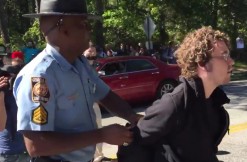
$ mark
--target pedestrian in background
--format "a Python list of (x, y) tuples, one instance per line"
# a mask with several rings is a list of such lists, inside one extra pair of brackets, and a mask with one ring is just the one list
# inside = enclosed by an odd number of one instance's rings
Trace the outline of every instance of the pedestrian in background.
[(119, 56), (116, 54), (118, 53), (112, 50), (112, 45), (108, 44), (105, 45), (106, 53), (107, 57)]
[(24, 64), (24, 53), (20, 51), (13, 51), (11, 54), (11, 59), (12, 61), (11, 62), (12, 66), (19, 66), (17, 65), (23, 66)]
[[(94, 157), (94, 158), (93, 162), (111, 162), (112, 159), (105, 157), (103, 153), (103, 143), (98, 143), (96, 146)], [(88, 59), (90, 65), (92, 66), (97, 57), (96, 56), (96, 49), (92, 41), (89, 41), (89, 47), (88, 49), (84, 51), (83, 55)], [(97, 126), (98, 128), (102, 128), (102, 116), (100, 108), (98, 103), (96, 102), (93, 104), (93, 108), (96, 116), (96, 120)], [(95, 70), (94, 68), (93, 70)]]
[(98, 102), (111, 112), (120, 117), (128, 121), (134, 125), (141, 117), (135, 113), (128, 104), (113, 92), (110, 89), (98, 76), (91, 68), (86, 58), (81, 54), (88, 48), (88, 44), (90, 37), (91, 28), (89, 23), (89, 19), (95, 19), (99, 17), (87, 13), (86, 0), (41, 0), (39, 13), (25, 14), (24, 17), (39, 18), (40, 24), (40, 28), (47, 42), (46, 48), (21, 70), (16, 79), (14, 86), (14, 94), (18, 107), (18, 123), (17, 128), (23, 135), (27, 150), (31, 157), (33, 162), (42, 161), (57, 162), (55, 161), (87, 162), (92, 160), (95, 152), (95, 144), (105, 142), (111, 144), (120, 145), (132, 142), (132, 133), (126, 127), (116, 124), (111, 125), (98, 129), (97, 127), (95, 114), (93, 110), (93, 103)]
[(102, 47), (97, 47), (96, 50), (98, 59), (99, 58), (103, 58), (107, 57), (107, 56)]
[(175, 49), (176, 51), (175, 45), (173, 41), (169, 41), (168, 46), (162, 51), (161, 56), (161, 60), (167, 63), (172, 64), (176, 63), (176, 61), (174, 55)]
[(139, 54), (136, 50), (134, 45), (130, 45), (130, 54), (128, 55), (133, 56), (138, 56)]
[(244, 58), (244, 53), (245, 47), (244, 40), (242, 36), (243, 35), (239, 35), (236, 39), (236, 45), (237, 55), (237, 59), (242, 60), (240, 59)]
[[(1, 125), (5, 119), (6, 121), (6, 116), (2, 114), (7, 114), (7, 120), (5, 125), (4, 123), (4, 129), (0, 131), (0, 162), (29, 162), (30, 158), (26, 150), (21, 132), (17, 132), (17, 107), (13, 94), (12, 88), (15, 77), (20, 70), (22, 66), (18, 66), (21, 65), (15, 63), (13, 66), (7, 65), (3, 67), (0, 71), (0, 106), (0, 110), (1, 118), (0, 116), (1, 123)], [(19, 56), (22, 58), (22, 63), (23, 61), (23, 55), (21, 56), (15, 52), (11, 55), (12, 60), (20, 59)]]
[[(131, 148), (123, 147), (119, 151), (119, 162), (131, 162), (135, 161), (150, 162), (219, 162), (216, 155), (218, 150), (218, 146), (229, 128), (229, 116), (223, 105), (230, 101), (220, 86), (229, 83), (233, 67), (234, 62), (230, 55), (230, 42), (228, 36), (221, 31), (215, 30), (210, 27), (203, 27), (188, 34), (185, 38), (175, 54), (177, 58), (177, 62), (181, 69), (181, 83), (176, 87), (172, 93), (168, 93), (162, 96), (160, 100), (155, 101), (151, 107), (147, 108), (144, 118), (140, 119), (137, 126), (133, 129), (136, 143), (150, 148), (145, 154), (135, 154), (135, 152), (128, 152)], [(150, 152), (155, 152), (152, 156)], [(142, 160), (137, 158), (143, 158)]]
[(89, 41), (89, 48), (85, 50), (83, 54), (88, 60), (90, 65), (92, 65), (94, 61), (94, 59), (95, 61), (97, 57), (97, 53), (96, 48), (93, 42), (91, 41)]
[(26, 44), (26, 45), (22, 50), (22, 51), (24, 54), (24, 63), (26, 64), (30, 62), (35, 56), (36, 58), (36, 56), (40, 51), (37, 47), (36, 49), (35, 43), (31, 40), (29, 40)]
[(125, 56), (129, 55), (128, 52), (128, 51), (125, 44), (124, 43), (120, 43), (120, 46), (118, 50), (117, 51), (117, 56)]
[(143, 46), (144, 47), (140, 47), (140, 50), (138, 52), (138, 56), (149, 56), (148, 50)]

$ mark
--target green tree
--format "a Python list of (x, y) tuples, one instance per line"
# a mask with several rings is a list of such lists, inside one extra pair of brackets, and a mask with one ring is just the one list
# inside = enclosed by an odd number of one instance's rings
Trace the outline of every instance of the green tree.
[(4, 0), (0, 0), (0, 26), (1, 34), (3, 42), (5, 45), (10, 43), (9, 33), (8, 29), (7, 16), (6, 11), (5, 13), (5, 8), (6, 4)]
[[(152, 37), (152, 41), (164, 44), (171, 40), (179, 42), (183, 39), (184, 35), (190, 31), (198, 28), (202, 26), (206, 26), (211, 25), (212, 27), (220, 29), (226, 32), (230, 35), (232, 42), (234, 48), (235, 44), (235, 38), (241, 33), (247, 41), (247, 27), (247, 14), (246, 10), (247, 6), (247, 0), (175, 0), (106, 0), (87, 0), (88, 4), (89, 13), (95, 13), (103, 17), (102, 21), (93, 22), (92, 40), (98, 45), (102, 46), (106, 43), (117, 45), (121, 42), (135, 44), (146, 41), (146, 36), (143, 29), (144, 18), (149, 14), (156, 25), (156, 29)], [(15, 48), (21, 47), (26, 40), (31, 38), (38, 43), (39, 46), (43, 46), (44, 42), (38, 27), (38, 22), (31, 19), (23, 18), (22, 15), (26, 13), (38, 12), (40, 0), (31, 1), (27, 0), (0, 0), (0, 24), (1, 40), (5, 43), (11, 44)]]

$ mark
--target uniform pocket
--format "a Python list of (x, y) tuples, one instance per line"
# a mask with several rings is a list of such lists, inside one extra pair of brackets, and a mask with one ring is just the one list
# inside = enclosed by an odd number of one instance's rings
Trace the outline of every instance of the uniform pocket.
[(61, 96), (63, 97), (59, 97), (57, 101), (58, 109), (59, 110), (68, 110), (73, 108), (75, 104), (75, 99), (71, 99), (73, 98), (69, 96)]
[(96, 84), (92, 81), (89, 79), (88, 78), (88, 82), (89, 94), (95, 94), (96, 90)]

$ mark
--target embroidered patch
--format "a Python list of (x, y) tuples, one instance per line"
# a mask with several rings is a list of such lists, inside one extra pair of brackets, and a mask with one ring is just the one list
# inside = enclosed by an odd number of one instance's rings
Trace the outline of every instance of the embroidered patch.
[(43, 125), (47, 123), (48, 121), (48, 113), (44, 107), (44, 106), (40, 104), (39, 106), (32, 111), (32, 122), (39, 125)]
[(33, 77), (31, 78), (32, 86), (32, 98), (33, 102), (40, 102), (47, 103), (49, 100), (50, 95), (48, 87), (46, 84), (46, 82), (45, 78), (37, 77)]

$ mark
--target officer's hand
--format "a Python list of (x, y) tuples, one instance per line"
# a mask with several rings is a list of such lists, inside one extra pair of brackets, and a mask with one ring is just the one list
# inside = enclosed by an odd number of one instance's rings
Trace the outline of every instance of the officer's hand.
[(102, 133), (103, 141), (110, 144), (117, 145), (123, 145), (125, 143), (131, 143), (133, 139), (133, 133), (127, 128), (123, 126), (117, 124), (113, 124), (102, 128)]
[(144, 116), (140, 114), (132, 114), (130, 117), (129, 123), (130, 121), (131, 125), (130, 128), (131, 126), (131, 128), (137, 125), (138, 121)]

